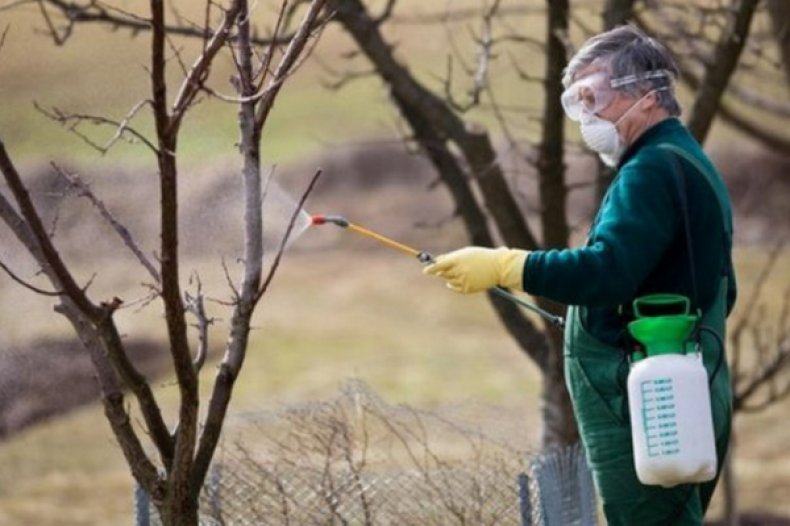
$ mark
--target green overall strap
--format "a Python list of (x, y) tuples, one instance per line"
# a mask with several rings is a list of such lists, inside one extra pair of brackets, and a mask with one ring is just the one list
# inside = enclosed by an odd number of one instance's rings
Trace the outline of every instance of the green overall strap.
[[(713, 192), (722, 218), (722, 225), (724, 236), (722, 243), (723, 252), (726, 256), (732, 241), (732, 223), (727, 200), (719, 193), (725, 190), (721, 186), (721, 181), (698, 159), (683, 149), (669, 143), (661, 143), (659, 147), (674, 154), (679, 158), (684, 159), (701, 175)], [(693, 256), (686, 191), (681, 166), (676, 162), (677, 169), (675, 175), (680, 196), (690, 267), (694, 297), (695, 308), (701, 309), (697, 298), (696, 267)], [(702, 317), (698, 323), (698, 327), (705, 327), (709, 330), (713, 330), (723, 341), (726, 315), (719, 317), (714, 304), (708, 307), (707, 315)], [(724, 351), (723, 344), (713, 369), (708, 369), (710, 376), (710, 381), (713, 382), (722, 364)], [(722, 270), (722, 277), (721, 284), (726, 291), (729, 266), (725, 266)], [(720, 293), (715, 299), (719, 299)]]
[(717, 202), (722, 218), (722, 223), (726, 234), (731, 238), (733, 231), (732, 218), (730, 213), (730, 207), (726, 204), (728, 199), (724, 199), (722, 195), (723, 189), (718, 186), (717, 179), (705, 165), (696, 158), (683, 149), (676, 145), (669, 143), (660, 143), (658, 147), (671, 152), (679, 156), (693, 166), (704, 178), (716, 197)]

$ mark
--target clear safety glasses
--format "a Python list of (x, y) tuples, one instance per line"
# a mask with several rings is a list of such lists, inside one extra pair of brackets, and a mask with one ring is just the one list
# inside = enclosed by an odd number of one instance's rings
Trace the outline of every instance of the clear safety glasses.
[(616, 93), (614, 89), (610, 87), (608, 74), (604, 72), (597, 72), (580, 79), (571, 84), (561, 95), (561, 103), (566, 114), (571, 120), (580, 121), (583, 113), (591, 115), (596, 114), (607, 107), (612, 101)]
[(610, 80), (608, 73), (601, 71), (590, 74), (572, 83), (561, 95), (561, 103), (566, 114), (571, 120), (580, 121), (583, 115), (595, 115), (610, 105), (616, 94), (618, 88), (630, 84), (656, 78), (671, 78), (671, 72), (662, 69), (635, 75), (630, 75)]

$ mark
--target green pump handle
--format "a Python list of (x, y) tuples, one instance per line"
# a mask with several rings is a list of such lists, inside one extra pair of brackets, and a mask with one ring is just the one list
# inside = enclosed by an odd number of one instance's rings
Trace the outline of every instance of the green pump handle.
[(644, 348), (634, 352), (632, 356), (632, 362), (636, 362), (648, 356), (654, 356), (667, 353), (688, 353), (689, 338), (700, 318), (690, 314), (691, 308), (690, 299), (684, 295), (663, 293), (643, 296), (635, 299), (632, 304), (635, 319), (627, 325), (628, 331), (634, 339), (644, 345)]
[(691, 307), (689, 298), (685, 296), (677, 294), (660, 293), (643, 296), (634, 299), (633, 304), (633, 310), (635, 318), (675, 315), (688, 315)]

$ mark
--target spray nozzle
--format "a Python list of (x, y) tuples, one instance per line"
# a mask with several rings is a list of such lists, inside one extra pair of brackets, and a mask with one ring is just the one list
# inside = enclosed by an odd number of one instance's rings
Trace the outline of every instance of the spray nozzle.
[(350, 224), (348, 220), (341, 216), (333, 215), (312, 215), (311, 220), (313, 225), (323, 225), (329, 223), (344, 228), (348, 228)]

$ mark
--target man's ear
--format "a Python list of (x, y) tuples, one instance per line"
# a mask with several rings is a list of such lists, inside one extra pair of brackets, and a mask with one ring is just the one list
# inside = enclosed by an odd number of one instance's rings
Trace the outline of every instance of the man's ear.
[(641, 108), (644, 110), (650, 110), (658, 105), (658, 96), (655, 90), (647, 93), (643, 98), (641, 102)]

